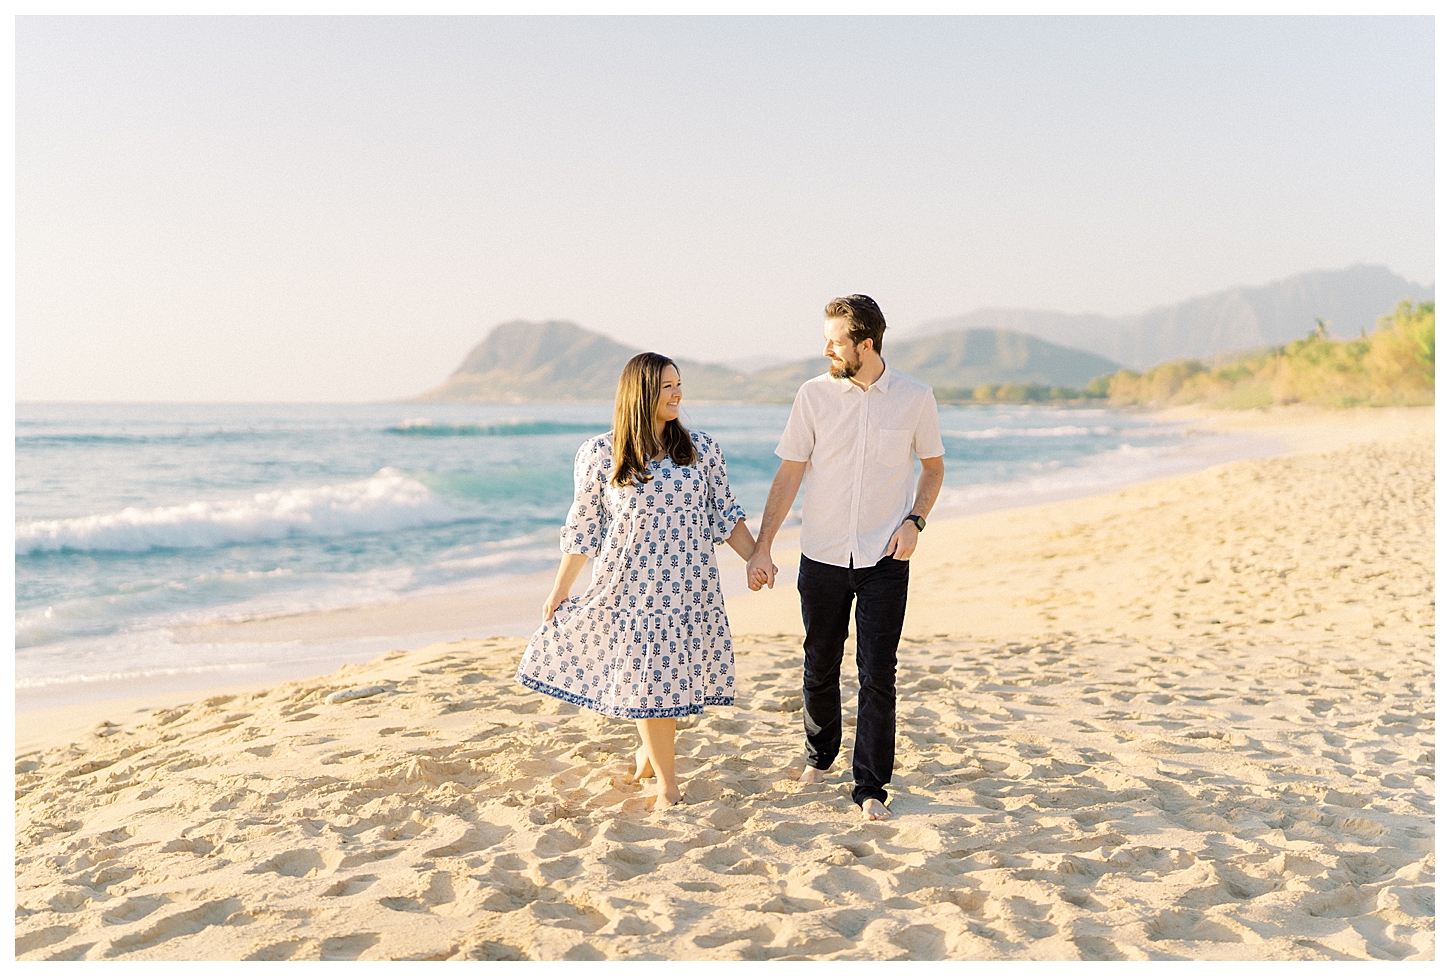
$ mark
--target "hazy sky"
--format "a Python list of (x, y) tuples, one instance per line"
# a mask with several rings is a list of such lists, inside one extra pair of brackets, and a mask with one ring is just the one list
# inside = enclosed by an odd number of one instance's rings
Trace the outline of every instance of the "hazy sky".
[(438, 383), (497, 322), (561, 317), (666, 354), (713, 360), (816, 353), (823, 302), (852, 290), (873, 294), (897, 327), (995, 304), (1117, 314), (1313, 269), (1377, 262), (1419, 283), (1433, 280), (1433, 21), (1429, 18), (63, 18), (19, 18), (16, 29), (17, 396), (21, 399), (208, 400), (377, 400), (410, 396)]

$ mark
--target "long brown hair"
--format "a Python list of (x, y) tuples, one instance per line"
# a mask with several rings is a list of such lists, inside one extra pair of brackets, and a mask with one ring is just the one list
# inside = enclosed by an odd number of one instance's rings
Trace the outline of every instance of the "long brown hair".
[(694, 465), (698, 456), (688, 432), (678, 419), (668, 421), (664, 427), (662, 443), (654, 435), (654, 420), (659, 404), (663, 371), (666, 366), (676, 366), (670, 358), (646, 351), (635, 356), (627, 362), (620, 376), (615, 403), (613, 433), (614, 471), (610, 481), (617, 486), (645, 483), (653, 479), (647, 468), (651, 459), (663, 450), (680, 466)]

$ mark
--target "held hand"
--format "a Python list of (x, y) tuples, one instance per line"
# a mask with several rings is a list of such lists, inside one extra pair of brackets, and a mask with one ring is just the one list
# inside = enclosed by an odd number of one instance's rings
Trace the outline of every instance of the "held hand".
[(760, 569), (753, 572), (748, 572), (748, 583), (751, 590), (756, 591), (762, 588), (773, 588), (774, 578), (779, 569), (772, 563), (767, 569)]
[(905, 521), (896, 531), (891, 538), (886, 549), (886, 555), (900, 561), (908, 561), (914, 552), (918, 541), (919, 531), (914, 522)]
[(773, 588), (777, 568), (771, 560), (769, 550), (758, 545), (747, 563), (747, 581), (751, 590), (757, 590), (763, 587)]

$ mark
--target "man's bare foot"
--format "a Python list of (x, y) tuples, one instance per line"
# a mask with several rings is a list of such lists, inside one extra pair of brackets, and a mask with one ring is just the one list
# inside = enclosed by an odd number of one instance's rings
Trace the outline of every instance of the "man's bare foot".
[(865, 800), (861, 805), (864, 819), (871, 821), (885, 820), (890, 818), (891, 814), (884, 804), (879, 800), (873, 798)]
[(819, 769), (807, 764), (802, 771), (798, 779), (800, 782), (809, 784), (820, 783), (824, 781), (826, 777), (826, 770)]
[(631, 783), (637, 783), (644, 779), (654, 777), (654, 772), (646, 749), (642, 744), (636, 752), (636, 771), (626, 779)]
[(668, 809), (679, 803), (682, 799), (682, 795), (678, 789), (667, 791), (662, 788), (653, 806), (653, 810), (657, 812), (663, 811)]

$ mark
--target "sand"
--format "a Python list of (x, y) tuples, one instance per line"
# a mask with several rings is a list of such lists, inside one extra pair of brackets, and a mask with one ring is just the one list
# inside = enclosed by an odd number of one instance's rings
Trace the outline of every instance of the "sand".
[[(1433, 421), (1429, 411), (1230, 418), (1283, 431), (1294, 454), (1233, 464), (1089, 499), (932, 523), (913, 562), (912, 603), (901, 653), (898, 755), (889, 822), (864, 824), (850, 801), (847, 755), (822, 785), (801, 786), (798, 619), (791, 587), (729, 597), (741, 690), (737, 707), (713, 709), (679, 733), (684, 805), (653, 814), (646, 791), (627, 783), (633, 728), (514, 686), (519, 638), (458, 641), (394, 653), (332, 674), (152, 710), (147, 705), (92, 711), (111, 720), (75, 736), (58, 727), (17, 757), (17, 955), (22, 958), (954, 959), (1187, 958), (1241, 959), (1433, 959)], [(327, 703), (330, 693), (375, 688), (369, 697)], [(856, 688), (846, 681), (848, 748)]]

